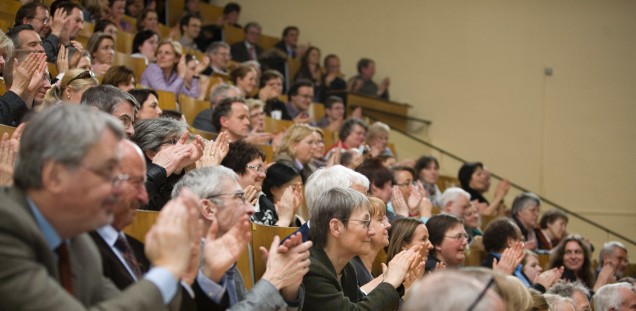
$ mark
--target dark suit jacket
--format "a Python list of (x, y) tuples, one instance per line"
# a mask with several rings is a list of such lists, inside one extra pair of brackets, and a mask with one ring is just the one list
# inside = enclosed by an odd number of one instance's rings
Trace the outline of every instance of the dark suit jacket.
[[(246, 46), (244, 41), (242, 41), (231, 45), (231, 48), (232, 60), (238, 62), (243, 62), (251, 60)], [(263, 50), (260, 46), (256, 45), (254, 45), (257, 58), (256, 60), (258, 60), (258, 56), (263, 52)]]
[(0, 250), (0, 298), (0, 310), (128, 310), (162, 310), (166, 308), (158, 288), (149, 281), (143, 280), (121, 293), (113, 283), (102, 275), (102, 263), (97, 249), (88, 234), (82, 234), (70, 239), (69, 252), (72, 268), (73, 296), (69, 295), (60, 284), (58, 268), (55, 257), (38, 226), (26, 200), (26, 192), (11, 186), (10, 188), (0, 188)]
[[(135, 283), (135, 281), (126, 268), (111, 248), (96, 231), (90, 232), (90, 233), (90, 235), (98, 249), (102, 258), (103, 264), (103, 274), (108, 278), (121, 290), (122, 290)], [(149, 269), (150, 263), (144, 253), (144, 248), (143, 243), (130, 236), (126, 235), (127, 239), (143, 273), (146, 273)]]
[(310, 266), (308, 274), (305, 275), (303, 282), (306, 292), (305, 303), (303, 309), (307, 311), (315, 310), (319, 311), (330, 310), (379, 310), (377, 311), (397, 310), (400, 297), (398, 291), (392, 286), (385, 282), (381, 283), (372, 291), (366, 296), (361, 292), (357, 282), (356, 271), (350, 261), (342, 271), (341, 281), (338, 281), (337, 274), (334, 267), (324, 251), (313, 246), (310, 250)]
[(280, 41), (274, 45), (274, 47), (282, 51), (286, 54), (289, 55), (287, 56), (293, 58), (296, 56), (295, 53), (296, 52), (288, 53), (286, 45), (284, 41), (282, 40)]

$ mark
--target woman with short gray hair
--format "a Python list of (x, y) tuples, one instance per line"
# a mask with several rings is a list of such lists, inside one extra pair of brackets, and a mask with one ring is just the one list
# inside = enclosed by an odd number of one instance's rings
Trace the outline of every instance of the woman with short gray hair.
[(159, 211), (170, 198), (173, 187), (185, 173), (184, 169), (193, 164), (201, 158), (203, 150), (203, 144), (199, 135), (191, 144), (187, 144), (189, 133), (186, 125), (178, 121), (165, 118), (157, 118), (139, 121), (135, 126), (135, 134), (131, 139), (143, 150), (147, 165), (147, 180), (145, 184), (148, 194), (149, 202), (145, 209)]

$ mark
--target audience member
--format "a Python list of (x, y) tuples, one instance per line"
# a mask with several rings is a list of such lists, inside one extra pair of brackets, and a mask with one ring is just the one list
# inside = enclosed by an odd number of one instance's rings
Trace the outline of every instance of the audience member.
[(361, 163), (355, 170), (365, 176), (370, 182), (367, 192), (371, 195), (382, 200), (387, 206), (387, 214), (391, 222), (395, 219), (396, 216), (392, 208), (388, 206), (391, 198), (393, 183), (393, 172), (381, 164), (379, 160), (375, 159), (368, 159)]
[(99, 32), (92, 35), (88, 42), (87, 49), (90, 53), (92, 61), (92, 70), (98, 77), (103, 77), (112, 65), (115, 53), (115, 40), (109, 35)]
[(155, 61), (156, 57), (156, 52), (159, 42), (159, 34), (151, 30), (140, 30), (135, 36), (133, 40), (132, 53), (131, 57), (144, 58), (146, 61), (146, 65)]
[(391, 261), (399, 252), (409, 249), (416, 245), (420, 245), (421, 247), (420, 252), (422, 261), (426, 261), (433, 246), (429, 239), (429, 235), (428, 230), (425, 225), (421, 220), (413, 218), (399, 218), (392, 223), (389, 233), (390, 239), (387, 251), (387, 262)]
[(592, 266), (591, 251), (587, 242), (585, 242), (581, 236), (575, 235), (568, 235), (551, 252), (550, 265), (551, 268), (564, 266), (565, 270), (561, 278), (568, 281), (579, 281), (593, 291), (606, 283), (598, 284), (599, 286), (595, 286), (595, 280)]
[[(289, 120), (292, 120), (296, 123), (305, 123), (316, 124), (312, 120), (309, 113), (309, 109), (311, 105), (313, 96), (313, 85), (311, 81), (302, 79), (295, 82), (293, 84), (290, 88), (288, 93), (289, 101), (285, 106)], [(287, 116), (283, 112), (283, 120)]]
[(422, 182), (424, 188), (427, 192), (430, 200), (434, 206), (442, 207), (443, 205), (441, 198), (441, 192), (437, 184), (439, 177), (439, 164), (436, 158), (432, 156), (421, 156), (416, 162), (414, 168), (416, 172), (417, 179)]
[(441, 265), (451, 268), (458, 268), (464, 264), (465, 256), (465, 252), (467, 245), (467, 237), (462, 222), (454, 216), (440, 214), (432, 217), (425, 223), (429, 233), (429, 238), (433, 246), (426, 262), (426, 270), (431, 271), (436, 270)]
[(525, 242), (524, 247), (531, 250), (536, 250), (538, 244), (534, 229), (537, 227), (541, 203), (541, 199), (536, 195), (530, 192), (526, 192), (518, 195), (514, 200), (512, 205), (511, 212), (512, 218), (521, 231)]
[(460, 169), (458, 173), (458, 178), (463, 189), (470, 193), (474, 204), (481, 215), (488, 215), (492, 216), (505, 214), (506, 208), (505, 204), (503, 200), (509, 189), (510, 185), (508, 181), (504, 179), (498, 184), (493, 201), (491, 203), (482, 195), (490, 189), (490, 172), (485, 168), (481, 162), (473, 162), (471, 163), (465, 163)]
[(599, 253), (598, 267), (596, 272), (596, 276), (599, 277), (603, 268), (607, 265), (612, 266), (614, 270), (614, 274), (610, 276), (610, 282), (614, 282), (622, 277), (627, 267), (628, 263), (628, 256), (627, 249), (623, 243), (616, 241), (611, 241), (604, 244), (603, 247)]
[(633, 285), (628, 283), (617, 283), (603, 286), (594, 295), (594, 310), (599, 311), (624, 310), (636, 310), (636, 291)]
[(335, 145), (331, 146), (328, 153), (330, 153), (334, 148), (339, 147), (344, 150), (352, 148), (357, 149), (363, 146), (368, 128), (367, 124), (363, 121), (355, 118), (347, 119), (343, 124), (339, 132), (339, 141)]
[(324, 157), (326, 149), (325, 150), (324, 132), (319, 128), (315, 128), (314, 133), (314, 151), (312, 155), (312, 159), (309, 164), (309, 166), (312, 171), (316, 171), (317, 169), (322, 168), (328, 165), (328, 160)]
[(480, 249), (484, 247), (481, 244), (483, 233), (480, 227), (480, 221), (479, 214), (474, 206), (471, 203), (470, 206), (465, 209), (462, 217), (465, 229), (469, 237), (469, 241), (470, 247), (474, 247)]
[(544, 213), (541, 217), (539, 223), (539, 228), (534, 229), (537, 240), (537, 250), (550, 250), (559, 243), (559, 242), (566, 234), (566, 228), (568, 221), (568, 215), (562, 211), (555, 208)]
[(262, 47), (258, 45), (260, 38), (262, 29), (259, 23), (254, 22), (250, 22), (245, 25), (244, 29), (245, 37), (244, 41), (235, 43), (231, 47), (231, 51), (232, 59), (237, 62), (254, 61), (258, 61), (258, 57), (263, 51)]
[[(483, 242), (485, 249), (488, 254), (481, 264), (482, 267), (495, 269), (500, 264), (506, 264), (502, 254), (508, 249), (513, 249), (522, 243), (523, 237), (519, 228), (513, 221), (505, 217), (501, 217), (490, 222), (484, 232), (483, 238)], [(513, 264), (511, 267), (511, 273), (516, 277), (527, 287), (532, 286), (532, 281), (523, 272), (523, 266), (520, 264)], [(523, 256), (525, 254), (520, 251), (519, 255)], [(545, 288), (541, 291), (545, 293)], [(516, 261), (518, 259), (513, 257)], [(523, 258), (522, 256), (519, 261)]]
[(448, 187), (440, 197), (441, 203), (441, 212), (454, 216), (458, 218), (463, 218), (465, 212), (472, 206), (470, 202), (470, 194), (462, 189), (458, 187)]
[(366, 137), (366, 143), (369, 147), (369, 152), (372, 157), (376, 157), (382, 155), (393, 155), (393, 153), (389, 147), (388, 148), (388, 143), (390, 131), (390, 127), (384, 123), (379, 121), (377, 121), (369, 126)]
[(227, 76), (229, 72), (228, 64), (231, 58), (230, 47), (227, 43), (220, 41), (211, 43), (206, 50), (206, 54), (210, 60), (209, 66), (202, 72), (202, 74), (210, 76), (214, 74), (219, 74), (223, 76)]
[(212, 117), (212, 124), (214, 128), (218, 130), (219, 133), (224, 132), (228, 133), (230, 142), (235, 142), (247, 138), (249, 134), (250, 123), (248, 109), (243, 98), (237, 97), (229, 97), (222, 100), (214, 109)]
[(379, 86), (372, 80), (375, 74), (375, 63), (373, 60), (366, 58), (361, 58), (357, 64), (358, 75), (351, 78), (348, 83), (347, 90), (350, 92), (358, 93), (370, 96), (383, 98), (389, 100), (389, 94), (388, 89), (390, 82), (388, 77), (384, 78)]
[(135, 81), (134, 72), (130, 69), (125, 66), (113, 66), (108, 69), (102, 80), (102, 85), (112, 85), (120, 89), (125, 92), (129, 92), (131, 90), (135, 88)]
[(257, 99), (247, 99), (246, 104), (248, 107), (249, 112), (250, 128), (250, 133), (264, 133), (265, 121), (265, 114), (263, 110), (264, 105), (263, 102)]
[(50, 22), (51, 33), (43, 40), (42, 45), (46, 54), (48, 62), (55, 63), (56, 61), (60, 46), (62, 45), (68, 48), (71, 45), (75, 45), (74, 41), (78, 34), (84, 27), (84, 18), (82, 9), (77, 3), (70, 1), (54, 1), (50, 8), (51, 19)]
[(85, 105), (94, 107), (102, 111), (112, 115), (120, 120), (128, 137), (131, 138), (135, 134), (135, 130), (133, 124), (135, 121), (135, 113), (139, 108), (139, 104), (133, 96), (111, 85), (102, 85), (87, 89), (81, 97), (81, 105)]
[(546, 300), (540, 292), (531, 288), (528, 289), (532, 299), (532, 307), (531, 311), (550, 311), (550, 307), (548, 304)]
[[(26, 102), (33, 102), (32, 107), (35, 109), (39, 109), (43, 102), (47, 92), (51, 87), (50, 75), (47, 67), (44, 67), (42, 73), (40, 74), (36, 71), (37, 76), (34, 82), (33, 79), (28, 86), (26, 92), (23, 93), (22, 99)], [(40, 52), (26, 49), (28, 50), (15, 50), (13, 57), (18, 63), (25, 62), (29, 58), (31, 54), (40, 54)], [(13, 87), (13, 75), (8, 75), (5, 80), (6, 85), (11, 88)]]
[(326, 99), (324, 104), (324, 108), (325, 116), (317, 122), (317, 126), (323, 129), (327, 129), (334, 132), (338, 132), (341, 128), (344, 121), (345, 112), (345, 108), (343, 100), (337, 96), (331, 96)]
[(169, 199), (174, 186), (183, 176), (185, 168), (193, 164), (201, 158), (203, 150), (203, 144), (199, 136), (193, 143), (187, 143), (188, 137), (187, 125), (179, 121), (166, 118), (156, 118), (139, 121), (135, 125), (135, 133), (132, 139), (142, 150), (146, 159), (147, 169), (145, 185), (148, 193), (148, 203), (143, 209), (157, 211), (161, 210)]
[(140, 105), (140, 108), (136, 112), (135, 118), (135, 122), (147, 119), (152, 119), (160, 117), (163, 113), (162, 109), (159, 107), (158, 98), (156, 91), (149, 89), (134, 89), (129, 91), (129, 92), (137, 101)]
[(49, 12), (47, 6), (42, 3), (36, 2), (32, 2), (21, 6), (16, 13), (15, 21), (13, 26), (19, 26), (24, 24), (28, 24), (32, 26), (34, 31), (36, 31), (41, 38), (46, 38), (46, 37), (51, 29), (50, 26), (50, 19)]
[[(399, 215), (406, 217), (416, 217), (425, 222), (431, 217), (432, 209), (432, 205), (428, 199), (421, 183), (414, 180), (415, 171), (410, 167), (408, 166), (392, 166), (394, 186), (393, 184), (391, 201), (389, 210)], [(405, 204), (407, 208), (405, 213), (404, 209), (400, 210), (396, 205)]]
[(193, 127), (197, 129), (202, 130), (209, 132), (216, 132), (220, 129), (215, 128), (212, 119), (213, 112), (215, 108), (223, 99), (233, 97), (240, 97), (240, 91), (237, 87), (224, 83), (220, 83), (213, 86), (210, 92), (210, 109), (203, 110), (196, 116), (193, 122)]
[(52, 88), (46, 93), (42, 107), (44, 108), (50, 106), (61, 104), (75, 104), (79, 105), (83, 94), (86, 90), (100, 84), (91, 71), (86, 71), (82, 69), (71, 69), (65, 73), (60, 81), (52, 86)]
[(546, 293), (556, 295), (563, 297), (572, 299), (574, 303), (576, 311), (591, 311), (590, 300), (590, 292), (588, 288), (580, 282), (576, 281), (572, 282), (561, 280), (552, 286)]
[[(213, 166), (190, 171), (173, 189), (173, 198), (177, 196), (187, 188), (199, 196), (200, 216), (206, 236), (202, 244), (202, 266), (199, 270), (193, 287), (198, 310), (283, 310), (289, 308), (302, 308), (303, 288), (301, 284), (302, 277), (308, 272), (310, 242), (301, 243), (299, 235), (279, 245), (280, 239), (276, 237), (268, 251), (263, 249), (267, 260), (265, 272), (260, 280), (247, 292), (241, 274), (236, 265), (239, 255), (245, 250), (250, 237), (250, 229), (248, 218), (253, 212), (253, 208), (246, 202), (245, 193), (239, 184), (236, 174), (229, 169), (219, 166)], [(218, 237), (221, 242), (217, 243), (214, 239)]]
[(367, 254), (371, 251), (369, 240), (375, 235), (379, 233), (370, 228), (371, 218), (369, 211), (369, 202), (365, 196), (352, 189), (334, 188), (322, 194), (315, 203), (310, 212), (311, 224), (309, 231), (310, 238), (314, 245), (310, 251), (310, 258), (311, 262), (309, 271), (302, 281), (306, 291), (305, 310), (338, 310), (364, 308), (370, 310), (392, 310), (398, 307), (400, 295), (397, 289), (401, 286), (413, 263), (420, 260), (418, 246), (403, 252), (395, 258), (384, 272), (383, 282), (365, 296), (359, 289), (355, 268), (350, 262), (353, 257)]
[(101, 32), (112, 37), (116, 43), (117, 39), (118, 27), (116, 23), (109, 19), (103, 19), (101, 20), (100, 20), (96, 23), (93, 31), (94, 33)]
[(324, 62), (324, 73), (322, 77), (322, 91), (321, 93), (323, 97), (320, 100), (320, 102), (325, 102), (327, 98), (331, 96), (335, 96), (339, 97), (344, 101), (346, 98), (347, 84), (345, 80), (343, 79), (343, 75), (340, 70), (340, 60), (336, 54), (330, 54), (325, 57)]
[(291, 58), (295, 58), (302, 54), (297, 51), (298, 45), (299, 29), (295, 26), (288, 26), (283, 29), (282, 35), (282, 40), (277, 43), (274, 47), (284, 52), (287, 56)]
[(198, 49), (197, 45), (194, 41), (199, 35), (201, 31), (201, 18), (191, 15), (187, 15), (182, 17), (179, 24), (181, 35), (179, 42), (184, 49), (189, 50), (194, 50)]
[(254, 93), (257, 88), (257, 73), (255, 69), (251, 66), (241, 65), (230, 72), (230, 80), (241, 92), (240, 96), (246, 98), (250, 96)]
[(549, 306), (551, 311), (576, 311), (575, 305), (572, 299), (556, 295), (550, 294), (545, 294), (543, 295), (547, 302)]
[(106, 11), (106, 16), (102, 19), (108, 19), (113, 21), (121, 30), (125, 31), (130, 32), (134, 31), (133, 26), (124, 19), (123, 18), (125, 14), (126, 0), (108, 0), (108, 5)]
[[(198, 240), (195, 215), (196, 201), (192, 194), (185, 193), (168, 204), (146, 238), (146, 250), (153, 268), (144, 276), (144, 280), (128, 288), (121, 295), (112, 282), (102, 276), (101, 260), (93, 243), (85, 233), (107, 224), (113, 219), (113, 208), (122, 194), (121, 184), (126, 178), (118, 171), (120, 143), (124, 135), (122, 127), (116, 119), (96, 110), (72, 105), (61, 105), (44, 110), (33, 117), (21, 137), (20, 149), (15, 171), (15, 187), (3, 188), (0, 209), (3, 219), (1, 231), (5, 246), (1, 248), (3, 261), (0, 269), (5, 281), (0, 288), (2, 298), (0, 308), (8, 310), (27, 309), (47, 310), (115, 306), (125, 306), (132, 309), (162, 309), (176, 297), (178, 280), (184, 275), (191, 259), (190, 250), (192, 243)], [(81, 269), (82, 273), (71, 273)]]
[(483, 284), (470, 276), (455, 270), (449, 270), (431, 274), (417, 281), (411, 290), (410, 296), (418, 299), (408, 299), (400, 309), (404, 311), (449, 311), (464, 310), (487, 311), (502, 311), (507, 309), (501, 297), (495, 291), (491, 289), (492, 283)]
[(157, 53), (157, 59), (156, 63), (150, 63), (141, 76), (141, 84), (148, 87), (158, 90), (167, 91), (196, 98), (199, 94), (199, 84), (198, 79), (194, 79), (192, 84), (189, 89), (184, 81), (186, 73), (186, 62), (182, 47), (178, 42), (170, 40), (165, 40), (158, 44)]
[(305, 53), (301, 56), (300, 61), (300, 67), (294, 78), (294, 81), (303, 80), (310, 80), (313, 84), (313, 101), (317, 102), (322, 99), (322, 81), (321, 76), (323, 71), (320, 65), (321, 54), (320, 49), (314, 46), (310, 46)]
[(250, 205), (258, 207), (259, 201), (259, 197), (261, 196), (263, 183), (266, 176), (266, 169), (264, 165), (265, 156), (261, 150), (255, 145), (242, 140), (229, 143), (229, 151), (223, 160), (220, 164), (231, 169), (237, 174), (239, 184), (244, 191), (246, 199)]
[(126, 3), (126, 7), (125, 11), (126, 15), (131, 16), (129, 17), (137, 18), (145, 6), (144, 0), (127, 0)]
[(293, 226), (299, 226), (295, 220), (297, 211), (302, 203), (302, 179), (299, 171), (288, 165), (281, 163), (274, 163), (267, 169), (267, 173), (263, 182), (262, 191), (263, 195), (259, 195), (259, 202), (258, 206), (251, 218), (253, 222), (265, 225), (286, 227)]
[(137, 17), (137, 31), (140, 32), (148, 30), (152, 31), (156, 33), (160, 33), (158, 17), (157, 13), (154, 9), (146, 8), (141, 11), (141, 13)]
[(306, 182), (309, 177), (313, 172), (308, 164), (309, 164), (313, 157), (315, 143), (314, 128), (305, 124), (296, 124), (286, 130), (281, 143), (275, 154), (275, 162), (282, 163), (287, 165), (301, 172), (303, 182)]

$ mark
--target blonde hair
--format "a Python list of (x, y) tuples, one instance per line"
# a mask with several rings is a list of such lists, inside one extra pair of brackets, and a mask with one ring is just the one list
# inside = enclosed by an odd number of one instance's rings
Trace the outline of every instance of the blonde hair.
[(386, 216), (386, 206), (384, 202), (380, 199), (372, 196), (368, 196), (369, 202), (370, 202), (370, 206), (369, 210), (371, 217), (373, 217), (382, 216), (382, 217)]
[(306, 137), (312, 134), (316, 129), (306, 124), (295, 124), (287, 130), (277, 151), (275, 155), (276, 157), (282, 154), (287, 154), (294, 159), (296, 153), (292, 151), (293, 146), (299, 142)]
[(8, 37), (6, 35), (1, 29), (0, 31), (0, 50), (4, 51), (5, 52), (7, 56), (5, 60), (7, 64), (8, 63), (12, 60), (13, 56), (12, 57), (14, 46), (12, 40)]
[[(160, 41), (155, 51), (155, 55), (158, 55), (159, 48), (164, 45), (170, 45), (172, 48), (176, 59), (179, 60), (183, 54), (183, 48), (181, 44), (177, 41), (175, 41), (171, 39), (165, 39), (161, 41)], [(173, 70), (175, 70), (177, 65), (178, 65), (178, 62), (173, 65)]]
[(59, 83), (54, 84), (47, 92), (41, 106), (43, 108), (54, 105), (59, 101), (63, 101), (62, 94), (69, 85), (73, 91), (78, 91), (83, 89), (87, 87), (97, 86), (99, 84), (98, 80), (94, 77), (85, 78), (79, 79), (74, 79), (85, 72), (85, 70), (77, 68), (68, 70), (63, 76)]
[(370, 142), (376, 139), (379, 135), (384, 134), (389, 135), (390, 131), (390, 127), (386, 124), (378, 121), (369, 126), (367, 133), (366, 142)]
[(251, 111), (257, 109), (264, 109), (265, 104), (261, 100), (257, 99), (247, 99), (246, 98), (245, 103), (248, 107), (248, 110)]

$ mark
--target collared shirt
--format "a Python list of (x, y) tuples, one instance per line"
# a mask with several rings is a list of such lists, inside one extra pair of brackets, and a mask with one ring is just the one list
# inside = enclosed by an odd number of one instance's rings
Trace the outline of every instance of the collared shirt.
[(110, 225), (105, 226), (97, 229), (97, 232), (102, 238), (110, 248), (112, 252), (116, 255), (119, 260), (124, 266), (130, 275), (135, 281), (139, 281), (138, 280), (135, 274), (124, 258), (119, 249), (115, 245), (116, 241), (120, 236), (126, 238), (124, 234), (118, 231)]
[[(174, 277), (171, 272), (164, 268), (154, 267), (143, 277), (147, 280), (153, 283), (159, 290), (162, 296), (164, 304), (168, 304), (170, 302), (177, 292), (177, 281)], [(27, 201), (32, 212), (33, 212), (36, 222), (44, 237), (50, 249), (57, 258), (56, 252), (54, 251), (63, 241), (55, 229), (47, 220), (32, 200), (27, 195)]]

